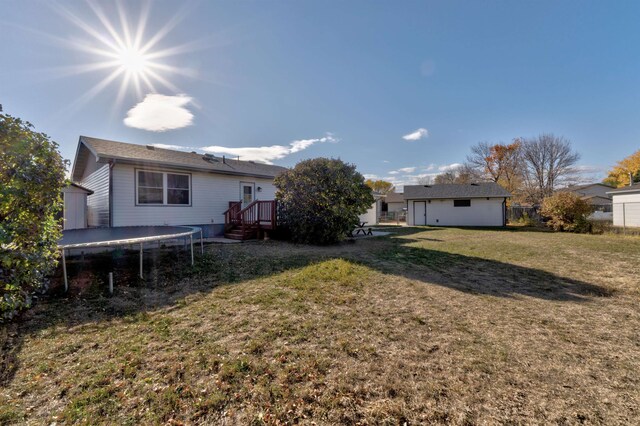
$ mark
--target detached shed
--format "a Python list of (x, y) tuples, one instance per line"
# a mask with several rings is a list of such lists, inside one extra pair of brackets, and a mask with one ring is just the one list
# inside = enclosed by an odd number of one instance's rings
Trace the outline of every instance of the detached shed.
[(510, 193), (496, 183), (490, 182), (486, 183), (456, 184), (414, 185), (404, 186), (404, 197), (407, 202), (407, 224), (411, 226), (427, 225), (436, 226), (504, 226), (506, 222), (506, 200), (510, 197)]
[(64, 230), (73, 229), (82, 229), (87, 227), (87, 197), (94, 192), (77, 184), (72, 183), (61, 190), (62, 192), (64, 202), (63, 206)]
[(612, 190), (606, 193), (612, 197), (613, 219), (613, 225), (621, 227), (640, 227), (640, 182), (633, 185)]

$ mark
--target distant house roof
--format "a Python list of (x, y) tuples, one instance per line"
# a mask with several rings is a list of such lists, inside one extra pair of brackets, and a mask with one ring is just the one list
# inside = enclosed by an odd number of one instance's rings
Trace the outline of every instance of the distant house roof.
[(498, 184), (493, 182), (482, 182), (484, 183), (464, 184), (445, 184), (423, 185), (404, 185), (404, 199), (441, 199), (464, 198), (476, 198), (495, 197), (502, 198), (511, 196), (511, 194)]
[(75, 170), (79, 159), (80, 150), (84, 146), (100, 160), (113, 160), (120, 162), (132, 164), (165, 166), (216, 173), (272, 178), (287, 169), (283, 167), (249, 161), (242, 161), (206, 154), (206, 155), (193, 152), (187, 152), (160, 148), (149, 145), (141, 145), (107, 140), (84, 136), (80, 136), (78, 150), (72, 175), (74, 179), (81, 179), (82, 170)]
[(607, 192), (607, 194), (613, 194), (632, 193), (636, 193), (640, 192), (640, 183), (637, 183), (630, 186), (626, 186), (615, 189), (612, 190)]
[(581, 190), (594, 186), (601, 186), (607, 188), (615, 188), (612, 186), (604, 183), (598, 182), (594, 183), (580, 185), (577, 185), (571, 186), (564, 188), (559, 189), (559, 191), (568, 191), (572, 192)]
[(390, 192), (386, 194), (385, 201), (388, 203), (400, 203), (404, 202), (404, 194), (402, 193)]

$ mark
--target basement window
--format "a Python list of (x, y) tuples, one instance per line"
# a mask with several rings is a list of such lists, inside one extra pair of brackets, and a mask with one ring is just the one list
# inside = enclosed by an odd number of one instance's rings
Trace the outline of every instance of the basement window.
[(470, 207), (471, 205), (471, 200), (469, 199), (457, 199), (459, 200), (454, 200), (454, 207)]
[(179, 206), (190, 205), (190, 192), (191, 176), (188, 174), (184, 174), (154, 171), (140, 170), (136, 170), (136, 194), (137, 205)]

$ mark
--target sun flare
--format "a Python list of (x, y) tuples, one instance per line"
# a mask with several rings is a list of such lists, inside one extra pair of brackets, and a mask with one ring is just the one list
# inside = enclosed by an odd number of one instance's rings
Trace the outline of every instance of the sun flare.
[(140, 76), (147, 73), (149, 66), (148, 60), (145, 54), (138, 49), (131, 47), (127, 47), (117, 51), (117, 61), (119, 62), (121, 69), (125, 72), (135, 76)]
[(172, 76), (180, 76), (195, 77), (195, 71), (185, 67), (171, 65), (171, 57), (204, 48), (197, 42), (190, 42), (179, 45), (161, 47), (166, 37), (186, 15), (186, 8), (178, 12), (163, 26), (158, 30), (153, 32), (148, 31), (147, 24), (150, 13), (150, 2), (143, 2), (140, 11), (137, 15), (128, 10), (129, 3), (115, 2), (111, 9), (105, 9), (109, 6), (88, 0), (87, 4), (93, 13), (93, 23), (85, 16), (78, 15), (60, 3), (54, 3), (52, 7), (67, 20), (83, 31), (85, 38), (62, 40), (67, 47), (87, 54), (87, 61), (82, 64), (65, 67), (61, 70), (66, 76), (94, 72), (103, 74), (103, 78), (75, 102), (79, 105), (86, 103), (115, 82), (120, 81), (120, 86), (114, 108), (121, 103), (127, 94), (134, 93), (139, 100), (147, 93), (156, 93), (161, 89), (174, 93), (181, 93), (180, 89), (174, 84)]

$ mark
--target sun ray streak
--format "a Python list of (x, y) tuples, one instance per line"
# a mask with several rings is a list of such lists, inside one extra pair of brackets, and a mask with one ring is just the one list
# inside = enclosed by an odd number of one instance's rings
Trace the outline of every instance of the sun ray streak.
[(149, 41), (147, 41), (140, 50), (142, 53), (146, 53), (165, 37), (186, 17), (188, 13), (192, 8), (190, 7), (183, 6), (181, 10), (176, 13), (162, 28), (153, 35)]
[(145, 30), (150, 11), (150, 2), (145, 0), (142, 4), (139, 18), (133, 45), (135, 49), (140, 50), (141, 45)]
[(116, 43), (118, 47), (112, 47), (112, 50), (117, 51), (118, 49), (122, 49), (126, 47), (121, 37), (116, 30), (113, 25), (104, 12), (104, 11), (98, 4), (91, 0), (89, 0), (88, 3), (93, 12), (107, 31), (111, 36)]
[(124, 9), (120, 0), (116, 0), (116, 6), (120, 20), (120, 24), (123, 32), (125, 45), (132, 48), (132, 40), (130, 32), (129, 26)]
[[(113, 50), (117, 50), (117, 46), (111, 41), (89, 25), (80, 18), (64, 7), (58, 4), (53, 3), (53, 7), (63, 16), (69, 21), (78, 27), (97, 40)], [(118, 39), (114, 37), (117, 40)]]
[(178, 88), (169, 81), (154, 71), (150, 69), (148, 69), (148, 74), (161, 84), (171, 91), (175, 93), (179, 93), (180, 91)]

